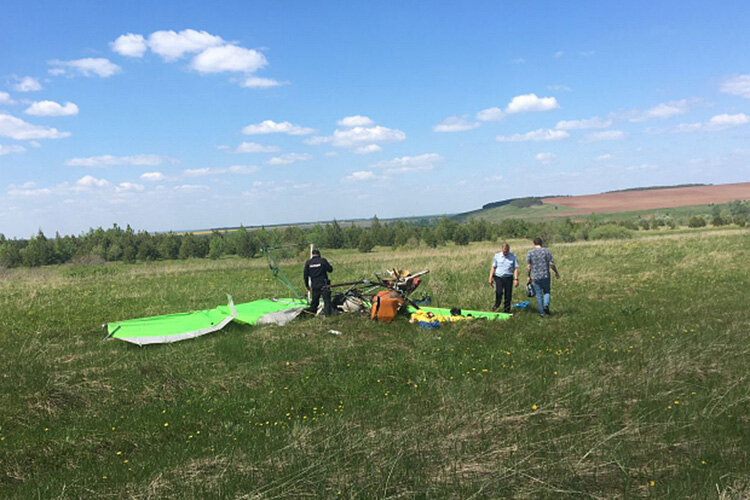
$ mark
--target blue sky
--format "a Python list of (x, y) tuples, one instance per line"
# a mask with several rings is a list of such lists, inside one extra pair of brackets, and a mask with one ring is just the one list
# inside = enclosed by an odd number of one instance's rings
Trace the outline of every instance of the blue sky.
[(579, 194), (646, 185), (743, 182), (750, 180), (750, 14), (744, 2), (228, 2), (214, 5), (193, 2), (5, 2), (0, 17), (0, 233), (24, 238), (38, 231), (72, 233), (115, 223), (153, 231), (320, 220), (454, 213), (513, 196)]

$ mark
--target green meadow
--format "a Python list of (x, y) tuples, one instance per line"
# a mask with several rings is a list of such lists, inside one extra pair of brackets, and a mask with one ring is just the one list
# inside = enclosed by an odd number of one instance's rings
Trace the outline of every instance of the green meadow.
[[(358, 315), (300, 319), (283, 327), (230, 325), (221, 332), (174, 344), (140, 348), (115, 340), (103, 340), (105, 322), (210, 307), (225, 303), (228, 292), (237, 303), (288, 294), (270, 275), (265, 260), (232, 258), (89, 266), (71, 265), (0, 270), (0, 498), (134, 497), (139, 498), (501, 498), (742, 498), (750, 495), (750, 300), (750, 231), (737, 228), (662, 234), (623, 241), (581, 242), (551, 245), (562, 277), (552, 283), (552, 317), (540, 319), (533, 307), (504, 322), (465, 322), (427, 331), (402, 319), (383, 325)], [(333, 279), (349, 282), (392, 267), (432, 271), (416, 295), (429, 294), (437, 306), (489, 309), (494, 297), (486, 278), (497, 243), (473, 243), (467, 246), (373, 251), (322, 251), (334, 265)], [(282, 262), (286, 274), (300, 284), (304, 256)], [(522, 262), (531, 242), (512, 240), (512, 249)], [(527, 299), (518, 287), (513, 302)]]

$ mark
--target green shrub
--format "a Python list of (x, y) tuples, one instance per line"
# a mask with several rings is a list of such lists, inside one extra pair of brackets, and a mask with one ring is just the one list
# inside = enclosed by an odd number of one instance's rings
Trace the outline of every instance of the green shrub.
[(633, 231), (619, 225), (611, 223), (600, 226), (593, 229), (589, 232), (589, 239), (593, 240), (610, 239), (629, 239), (633, 237)]
[(703, 217), (699, 216), (691, 216), (688, 221), (688, 227), (694, 228), (705, 227), (706, 225), (706, 221)]

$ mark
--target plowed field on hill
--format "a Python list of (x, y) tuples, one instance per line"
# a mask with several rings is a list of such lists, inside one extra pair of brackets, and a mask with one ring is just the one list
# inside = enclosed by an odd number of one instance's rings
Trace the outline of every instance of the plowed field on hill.
[(575, 210), (575, 212), (561, 212), (555, 215), (577, 214), (593, 212), (602, 213), (614, 213), (618, 212), (708, 204), (713, 203), (720, 204), (739, 199), (744, 200), (750, 199), (750, 182), (742, 183), (707, 186), (700, 186), (633, 191), (625, 191), (590, 195), (544, 198), (542, 203), (553, 205), (561, 205)]

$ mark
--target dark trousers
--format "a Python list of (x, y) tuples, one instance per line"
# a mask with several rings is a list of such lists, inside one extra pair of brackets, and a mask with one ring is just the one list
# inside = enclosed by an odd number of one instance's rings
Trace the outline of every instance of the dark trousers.
[(331, 299), (331, 293), (329, 285), (323, 285), (317, 286), (313, 285), (311, 289), (311, 296), (310, 312), (316, 314), (318, 310), (320, 298), (322, 296), (324, 303), (324, 307), (323, 314), (327, 316), (331, 314), (332, 310)]
[(494, 308), (497, 309), (503, 299), (503, 295), (505, 295), (504, 306), (503, 311), (509, 314), (511, 307), (512, 295), (512, 291), (514, 279), (513, 276), (504, 276), (502, 277), (494, 276), (495, 286), (495, 301)]

